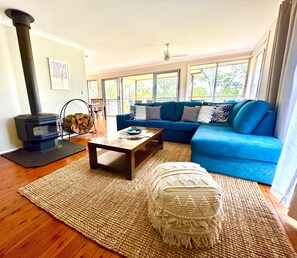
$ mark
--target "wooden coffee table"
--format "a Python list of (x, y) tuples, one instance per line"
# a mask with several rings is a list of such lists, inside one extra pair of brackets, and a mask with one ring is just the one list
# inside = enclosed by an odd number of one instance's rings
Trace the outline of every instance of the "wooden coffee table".
[[(127, 128), (120, 131), (97, 138), (88, 142), (89, 160), (90, 167), (93, 169), (100, 168), (119, 173), (128, 179), (133, 180), (135, 176), (136, 168), (143, 162), (159, 150), (163, 148), (163, 142), (164, 136), (163, 129), (157, 128), (136, 127), (147, 131), (147, 136), (149, 137), (138, 139), (119, 139), (120, 134), (128, 129)], [(109, 150), (98, 156), (97, 155), (97, 148)]]

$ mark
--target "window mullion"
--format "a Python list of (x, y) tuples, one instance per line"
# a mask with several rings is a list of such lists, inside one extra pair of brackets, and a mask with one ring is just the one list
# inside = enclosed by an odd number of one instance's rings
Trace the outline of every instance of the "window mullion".
[(190, 100), (194, 99), (193, 98), (194, 83), (194, 76), (195, 75), (191, 74), (191, 92), (190, 97), (191, 95), (190, 99), (191, 98)]
[(212, 100), (214, 103), (215, 99), (216, 88), (217, 84), (216, 86), (217, 82), (218, 67), (218, 63), (216, 63), (215, 79), (214, 81), (213, 92)]
[(155, 102), (157, 97), (157, 73), (153, 73), (153, 97), (152, 95), (153, 102)]

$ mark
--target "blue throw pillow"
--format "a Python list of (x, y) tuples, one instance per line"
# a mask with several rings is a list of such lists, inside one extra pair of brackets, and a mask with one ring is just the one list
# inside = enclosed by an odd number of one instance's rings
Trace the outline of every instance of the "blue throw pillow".
[(239, 111), (235, 117), (233, 123), (233, 127), (235, 132), (245, 134), (251, 134), (263, 118), (267, 112), (269, 108), (269, 103), (266, 102), (261, 100), (256, 100), (258, 101), (251, 101), (245, 104)]
[(246, 104), (251, 101), (253, 101), (249, 99), (247, 100), (241, 101), (236, 103), (231, 110), (228, 117), (228, 122), (231, 126), (232, 125), (235, 117), (241, 108)]

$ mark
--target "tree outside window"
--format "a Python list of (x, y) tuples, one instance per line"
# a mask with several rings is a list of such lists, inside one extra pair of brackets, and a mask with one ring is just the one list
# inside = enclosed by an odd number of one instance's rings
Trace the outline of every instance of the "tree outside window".
[(173, 101), (177, 99), (177, 95), (178, 89), (177, 91), (178, 85), (178, 72), (171, 72), (173, 73), (169, 73), (157, 74), (157, 80), (156, 97), (156, 101)]
[(216, 101), (218, 102), (236, 99), (241, 99), (244, 97), (244, 93), (246, 85), (246, 79), (248, 68), (248, 60), (242, 60), (242, 61), (223, 63), (219, 63), (197, 66), (193, 66), (191, 69), (191, 82), (190, 93), (189, 95), (191, 99), (201, 100), (208, 101)]
[(113, 115), (121, 113), (126, 113), (130, 112), (130, 105), (137, 103), (149, 103), (159, 101), (161, 102), (173, 100), (177, 100), (179, 92), (179, 70), (173, 71), (159, 72), (146, 74), (134, 75), (112, 79), (104, 79), (103, 84), (104, 94), (106, 105), (107, 115)]

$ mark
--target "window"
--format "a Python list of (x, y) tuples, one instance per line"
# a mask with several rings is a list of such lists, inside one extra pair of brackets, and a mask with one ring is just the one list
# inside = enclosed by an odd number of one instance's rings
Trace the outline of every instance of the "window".
[(160, 73), (156, 74), (156, 97), (153, 99), (161, 102), (166, 101), (174, 101), (178, 99), (178, 93), (179, 77), (179, 73), (180, 72), (176, 71), (174, 72)]
[(235, 99), (240, 99), (244, 98), (245, 91), (248, 66), (249, 63), (248, 60), (243, 60), (234, 62), (214, 63), (210, 64), (195, 66), (191, 66), (189, 94), (190, 99), (209, 101), (215, 101), (219, 102), (224, 101)]
[(212, 99), (212, 96), (214, 96), (214, 90), (216, 71), (216, 64), (209, 64), (207, 65), (191, 67), (191, 75), (190, 79), (191, 85), (190, 89), (191, 91), (190, 97), (191, 99), (202, 100), (208, 100)]
[(263, 48), (255, 57), (255, 63), (253, 75), (252, 81), (249, 94), (248, 93), (249, 98), (254, 99), (256, 99), (258, 96), (259, 87), (261, 82), (261, 78), (262, 74), (264, 57), (264, 50)]
[(98, 88), (97, 81), (95, 80), (91, 80), (87, 81), (87, 83), (88, 97), (89, 103), (91, 99), (93, 99), (98, 98), (99, 94), (98, 96)]
[(112, 116), (117, 115), (120, 111), (120, 105), (119, 101), (120, 97), (120, 78), (116, 78), (112, 79), (104, 80), (104, 86), (103, 84), (104, 92), (104, 96), (106, 107), (106, 111), (107, 115), (111, 115)]
[[(128, 113), (130, 110), (130, 105), (138, 102), (145, 103), (158, 101), (162, 102), (165, 101), (169, 101), (178, 100), (179, 86), (179, 78), (180, 70), (172, 71), (165, 72), (136, 75), (124, 77), (113, 79), (109, 79), (103, 80), (103, 84), (104, 92), (108, 115), (114, 115), (118, 113)], [(112, 105), (113, 101), (115, 103)], [(117, 82), (115, 85), (115, 81)], [(115, 107), (119, 107), (118, 109)]]
[(122, 107), (123, 113), (125, 113), (129, 112), (130, 108), (130, 104), (132, 104), (135, 102), (141, 102), (145, 103), (153, 100), (153, 74), (143, 74), (145, 75), (140, 75), (125, 77), (123, 77), (123, 86)]

